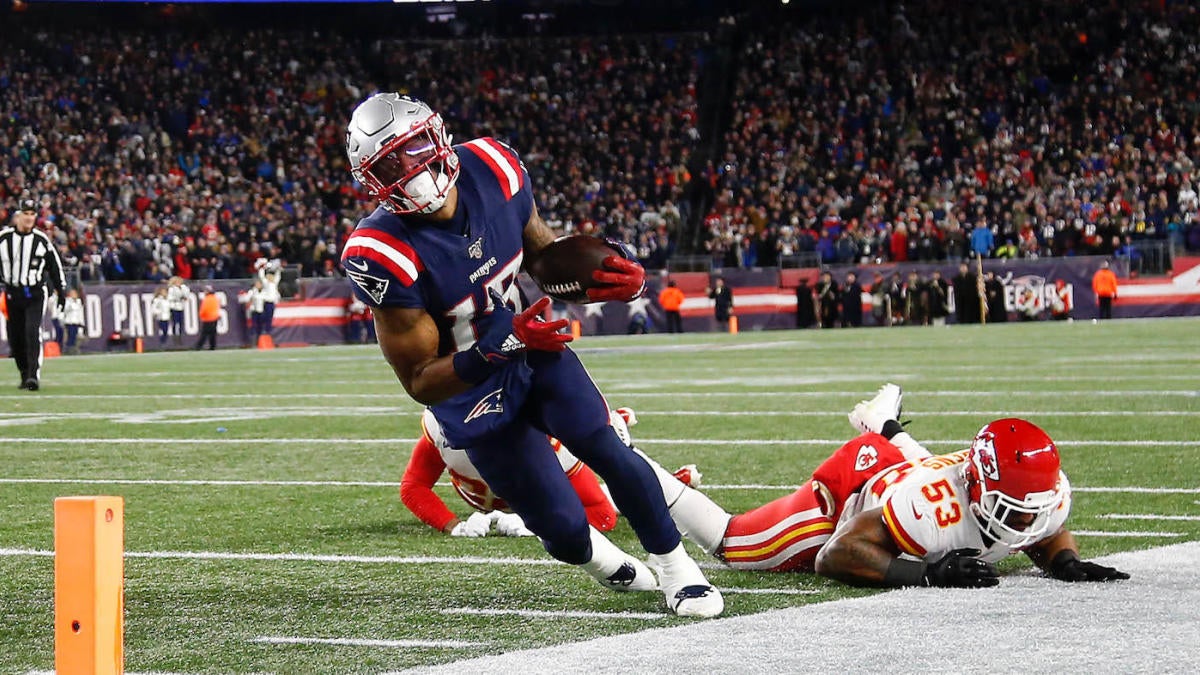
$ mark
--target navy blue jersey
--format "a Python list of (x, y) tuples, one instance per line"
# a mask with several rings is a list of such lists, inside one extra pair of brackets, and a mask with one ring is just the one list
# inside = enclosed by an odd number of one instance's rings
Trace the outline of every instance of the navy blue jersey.
[(456, 218), (446, 224), (398, 216), (380, 207), (360, 222), (344, 247), (342, 262), (356, 297), (371, 307), (423, 308), (436, 323), (439, 331), (439, 357), (467, 348), (476, 340), (475, 318), (491, 309), (488, 288), (495, 289), (514, 309), (521, 310), (520, 292), (515, 282), (523, 261), (523, 231), (533, 211), (533, 197), (528, 175), (514, 150), (492, 138), (481, 138), (453, 147), (461, 161)]

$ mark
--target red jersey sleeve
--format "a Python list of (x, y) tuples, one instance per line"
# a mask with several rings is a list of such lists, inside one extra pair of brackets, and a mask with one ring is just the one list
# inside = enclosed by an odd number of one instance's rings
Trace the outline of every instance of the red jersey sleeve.
[(423, 434), (415, 446), (400, 483), (400, 497), (403, 504), (420, 520), (435, 529), (442, 531), (457, 517), (434, 492), (433, 487), (446, 468), (445, 464), (433, 443)]
[(612, 530), (617, 520), (617, 514), (615, 508), (601, 489), (596, 476), (586, 465), (579, 464), (577, 471), (570, 475), (570, 481), (585, 508), (588, 522), (599, 531), (604, 532)]

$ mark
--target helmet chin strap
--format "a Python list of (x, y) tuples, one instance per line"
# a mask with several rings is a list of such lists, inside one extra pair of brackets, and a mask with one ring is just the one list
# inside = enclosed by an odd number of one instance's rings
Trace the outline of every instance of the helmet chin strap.
[(445, 174), (439, 173), (435, 174), (432, 170), (426, 170), (417, 175), (405, 185), (405, 190), (412, 198), (400, 198), (414, 206), (424, 203), (424, 206), (411, 212), (419, 214), (430, 214), (439, 210), (447, 200), (450, 184), (449, 178)]

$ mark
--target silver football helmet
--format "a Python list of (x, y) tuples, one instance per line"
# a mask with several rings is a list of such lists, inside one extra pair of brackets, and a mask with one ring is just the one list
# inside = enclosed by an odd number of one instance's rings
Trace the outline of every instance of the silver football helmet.
[(459, 159), (451, 145), (451, 137), (446, 133), (442, 118), (422, 101), (395, 93), (382, 93), (371, 96), (356, 107), (347, 128), (347, 151), (352, 175), (388, 210), (397, 214), (429, 214), (441, 209), (457, 179), (460, 170)]

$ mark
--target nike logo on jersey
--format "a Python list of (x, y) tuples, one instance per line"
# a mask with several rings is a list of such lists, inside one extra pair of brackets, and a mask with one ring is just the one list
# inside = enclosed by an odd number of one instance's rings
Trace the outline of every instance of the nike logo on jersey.
[(503, 389), (498, 389), (491, 392), (480, 399), (464, 419), (463, 424), (468, 423), (475, 419), (494, 413), (502, 413), (504, 410), (501, 398)]
[(358, 270), (364, 272), (368, 270), (369, 266), (365, 263), (347, 259), (345, 263), (352, 266)]
[(347, 269), (347, 276), (365, 293), (371, 298), (376, 305), (381, 305), (388, 289), (390, 281), (385, 279)]
[(913, 503), (912, 508), (914, 519), (919, 520), (923, 519), (923, 514), (918, 511), (916, 505)]

